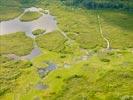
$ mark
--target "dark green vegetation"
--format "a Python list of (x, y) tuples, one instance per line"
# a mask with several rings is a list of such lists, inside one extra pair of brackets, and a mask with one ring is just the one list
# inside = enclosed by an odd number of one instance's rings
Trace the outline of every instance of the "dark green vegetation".
[(25, 5), (29, 5), (34, 4), (40, 1), (41, 0), (19, 0), (21, 4)]
[[(67, 0), (60, 2), (60, 0), (40, 0), (40, 2), (33, 2), (25, 0), (23, 2), (19, 2), (15, 0), (9, 0), (14, 1), (21, 5), (28, 7), (34, 4), (35, 5), (44, 9), (49, 9), (51, 14), (55, 16), (58, 23), (59, 28), (65, 32), (69, 39), (67, 39), (58, 31), (53, 32), (42, 35), (37, 36), (36, 41), (42, 51), (42, 54), (36, 58), (32, 59), (32, 63), (25, 61), (14, 61), (4, 57), (0, 55), (0, 64), (2, 65), (2, 69), (0, 73), (3, 81), (0, 84), (2, 87), (0, 91), (2, 100), (12, 100), (16, 99), (21, 100), (32, 100), (36, 99), (45, 100), (133, 100), (133, 85), (132, 87), (133, 79), (133, 28), (132, 30), (133, 24), (133, 12), (128, 12), (127, 4), (129, 4), (128, 7), (132, 7), (132, 0), (128, 0), (130, 3), (122, 3), (127, 1), (125, 0), (97, 0)], [(12, 51), (19, 52), (18, 54), (25, 54), (25, 49), (20, 49), (21, 46), (17, 45), (22, 44), (20, 45), (27, 44), (23, 46), (30, 51), (31, 46), (32, 42), (28, 44), (24, 41), (31, 39), (23, 39), (19, 40), (20, 37), (16, 39), (16, 34), (11, 41), (18, 40), (15, 42), (8, 42), (11, 40), (9, 39), (2, 43), (9, 44), (9, 45), (4, 48), (10, 48), (10, 45), (14, 45), (9, 49), (8, 53), (12, 53)], [(42, 68), (48, 66), (46, 62), (50, 62), (57, 65), (57, 69), (49, 73), (44, 79), (40, 79), (37, 72), (37, 68)], [(109, 40), (110, 44), (111, 50), (105, 50), (106, 44), (99, 31), (97, 19), (98, 14), (100, 17), (100, 19), (104, 36)], [(41, 83), (46, 84), (49, 88), (42, 90), (37, 90), (35, 87), (37, 83)], [(71, 2), (73, 1), (77, 3), (76, 5), (69, 5), (65, 3), (69, 1)], [(103, 6), (100, 10), (96, 11), (97, 6)], [(6, 37), (12, 35), (1, 36), (0, 38)], [(83, 2), (88, 6), (82, 5), (81, 1)], [(31, 67), (33, 63), (34, 67)], [(7, 70), (10, 73), (6, 73)]]
[(120, 9), (129, 10), (133, 9), (131, 5), (133, 4), (131, 0), (61, 0), (62, 3), (68, 6), (81, 7), (89, 9)]
[(20, 19), (20, 21), (24, 21), (25, 22), (35, 20), (42, 16), (43, 15), (38, 12), (25, 12), (24, 14)]
[(46, 31), (43, 29), (39, 29), (35, 30), (31, 33), (34, 35), (40, 35), (44, 33)]
[(23, 8), (21, 7), (26, 7), (33, 6), (39, 2), (41, 0), (0, 0), (0, 6), (11, 7), (15, 8), (18, 7)]
[(14, 54), (22, 56), (23, 55), (29, 54), (33, 48), (33, 43), (32, 39), (26, 36), (25, 33), (21, 32), (17, 32), (17, 33), (8, 34), (6, 35), (0, 36), (0, 54)]
[(42, 48), (47, 49), (51, 51), (60, 51), (65, 47), (63, 46), (66, 40), (64, 36), (57, 31), (56, 32), (52, 32), (47, 34), (38, 36), (36, 40), (38, 45)]

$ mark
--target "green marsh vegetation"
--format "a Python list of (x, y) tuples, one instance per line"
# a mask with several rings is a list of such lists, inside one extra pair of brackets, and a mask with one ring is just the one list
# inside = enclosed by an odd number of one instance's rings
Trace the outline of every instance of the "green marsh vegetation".
[(42, 16), (43, 15), (38, 12), (32, 12), (28, 11), (30, 12), (25, 12), (24, 14), (20, 19), (20, 21), (25, 21), (23, 22), (31, 21), (35, 20)]
[[(99, 10), (99, 14), (101, 18), (102, 27), (104, 32), (104, 35), (110, 40), (111, 44), (111, 48), (116, 48), (120, 50), (116, 51), (99, 51), (99, 48), (103, 48), (106, 44), (101, 37), (98, 30), (97, 17), (97, 12), (94, 10), (88, 10), (84, 9), (72, 8), (61, 6), (56, 2), (58, 7), (53, 5), (48, 5), (48, 8), (51, 9), (53, 15), (55, 15), (59, 26), (67, 35), (69, 37), (73, 40), (82, 48), (94, 50), (97, 49), (98, 52), (93, 55), (89, 60), (85, 61), (78, 61), (78, 59), (73, 61), (74, 57), (78, 58), (86, 53), (77, 53), (77, 55), (66, 54), (64, 55), (51, 52), (51, 55), (49, 52), (35, 59), (35, 64), (40, 64), (44, 60), (51, 60), (57, 63), (62, 66), (61, 62), (65, 63), (70, 64), (71, 67), (67, 69), (62, 67), (59, 69), (50, 73), (45, 81), (51, 88), (47, 90), (44, 96), (44, 100), (69, 100), (67, 99), (76, 100), (88, 99), (95, 100), (99, 99), (104, 100), (112, 100), (119, 99), (129, 96), (126, 98), (132, 98), (132, 86), (130, 86), (132, 82), (131, 78), (133, 74), (132, 73), (133, 65), (132, 53), (127, 51), (133, 47), (133, 42), (132, 28), (130, 28), (132, 25), (132, 18), (133, 14), (125, 11), (109, 10)], [(76, 53), (75, 49), (72, 49), (73, 53)], [(63, 59), (60, 58), (60, 55), (62, 55)], [(125, 78), (125, 75), (130, 76)], [(126, 48), (127, 50), (121, 50)]]
[(21, 56), (25, 55), (30, 53), (33, 48), (33, 40), (30, 38), (26, 36), (24, 32), (18, 32), (14, 33), (3, 35), (0, 36), (0, 54), (15, 54)]
[(0, 21), (13, 19), (14, 18), (18, 17), (23, 11), (21, 8), (17, 7), (6, 7), (0, 6)]
[[(34, 90), (34, 86), (35, 86), (37, 81), (39, 81), (39, 79), (37, 75), (36, 76), (36, 71), (34, 66), (33, 66), (32, 62), (25, 60), (13, 60), (3, 56), (0, 56), (0, 80), (1, 78), (0, 83), (0, 96), (1, 100), (12, 100), (16, 98), (23, 100), (22, 99), (22, 95), (25, 95), (32, 87)], [(32, 78), (32, 82), (31, 80), (31, 76), (35, 76), (33, 77)], [(21, 94), (21, 98), (19, 95)], [(20, 92), (21, 90), (21, 93)]]
[(38, 36), (36, 39), (37, 43), (39, 46), (39, 47), (52, 51), (60, 51), (65, 47), (63, 46), (66, 40), (64, 36), (57, 31), (54, 32), (48, 33), (47, 33), (43, 35)]
[(7, 91), (7, 93), (15, 89), (17, 84), (16, 81), (19, 77), (21, 77), (22, 74), (23, 76), (24, 71), (28, 68), (32, 66), (32, 63), (31, 63), (27, 61), (14, 61), (10, 59), (3, 56), (0, 56), (0, 66), (1, 64), (0, 68), (1, 66), (0, 70), (1, 68), (0, 73), (0, 80), (1, 78), (0, 83), (0, 96), (5, 94)]
[[(132, 18), (133, 14), (131, 12), (127, 12), (127, 10), (108, 9), (101, 9), (97, 11), (93, 9), (80, 8), (72, 6), (65, 5), (56, 0), (42, 0), (35, 6), (45, 9), (49, 9), (51, 14), (54, 15), (58, 23), (59, 28), (66, 33), (70, 40), (66, 39), (59, 31), (52, 32), (45, 34), (37, 36), (35, 40), (42, 51), (41, 55), (31, 60), (31, 62), (27, 61), (13, 61), (7, 58), (0, 57), (3, 71), (1, 76), (10, 76), (14, 75), (16, 82), (12, 81), (12, 84), (18, 84), (16, 88), (11, 84), (7, 87), (8, 82), (10, 83), (11, 81), (7, 81), (8, 78), (4, 78), (7, 84), (1, 82), (2, 90), (6, 92), (1, 92), (2, 94), (0, 98), (7, 100), (12, 99), (19, 96), (19, 100), (32, 100), (38, 98), (42, 100), (89, 100), (116, 100), (127, 99), (132, 100), (133, 92), (132, 80), (133, 76), (133, 52), (132, 54), (133, 42)], [(44, 62), (51, 62), (57, 65), (57, 69), (49, 73), (44, 79), (40, 79), (36, 69), (49, 66)], [(101, 22), (104, 35), (110, 42), (112, 50), (105, 50), (106, 43), (100, 35), (97, 20), (97, 14), (99, 14)], [(12, 40), (17, 42), (11, 44), (16, 49), (10, 49), (9, 53), (13, 51), (17, 52), (16, 51), (20, 49), (15, 43), (19, 44), (23, 45), (21, 41), (26, 41), (30, 45), (24, 45), (29, 51), (33, 40), (29, 38), (28, 40), (22, 39), (20, 41)], [(48, 88), (40, 91), (34, 88), (38, 82), (48, 85)], [(9, 74), (14, 73), (11, 75), (4, 75), (9, 65), (12, 67)], [(25, 50), (21, 49), (18, 55), (25, 54)], [(9, 39), (2, 43), (10, 44)], [(8, 92), (3, 89), (7, 88)], [(14, 89), (9, 91), (9, 88)], [(8, 46), (4, 48), (11, 47)], [(3, 37), (5, 38), (5, 36), (0, 36)], [(30, 43), (28, 42), (30, 39)], [(11, 71), (15, 69), (15, 71)]]
[[(99, 12), (102, 18), (103, 18), (105, 19), (102, 19), (106, 21), (102, 21), (102, 25), (105, 36), (110, 40), (111, 46), (112, 48), (121, 49), (125, 49), (132, 48), (133, 46), (132, 41), (133, 37), (132, 32), (133, 31), (131, 27), (132, 27), (133, 19), (132, 20), (133, 14), (133, 13), (130, 13), (122, 11), (121, 12), (115, 11), (102, 11), (100, 12)], [(108, 22), (108, 26), (107, 24)]]
[[(37, 5), (38, 0), (0, 0), (0, 21), (13, 19), (17, 17), (21, 14), (23, 13), (21, 12), (23, 12), (25, 7), (27, 7), (34, 6), (36, 2)], [(35, 16), (32, 16), (34, 19), (36, 15), (36, 18), (38, 16), (39, 18), (39, 14), (30, 14)]]
[[(131, 47), (129, 48), (132, 48), (133, 47), (132, 40), (133, 37), (132, 32), (132, 28), (131, 28), (133, 20), (132, 19), (133, 13), (124, 11), (114, 10), (108, 10), (102, 9), (104, 10), (99, 10), (97, 14), (97, 12), (96, 10), (92, 10), (80, 9), (71, 7), (67, 7), (61, 6), (58, 4), (57, 3), (58, 7), (57, 7), (53, 5), (48, 8), (53, 9), (55, 10), (51, 10), (55, 16), (56, 16), (59, 27), (65, 32), (69, 34), (70, 33), (71, 33), (71, 37), (69, 38), (75, 39), (75, 41), (79, 43), (82, 48), (88, 48), (88, 49), (105, 47), (105, 42), (101, 36), (99, 32), (97, 19), (97, 15), (98, 13), (100, 15), (102, 27), (104, 34), (110, 41), (111, 48), (115, 48), (119, 49), (119, 48), (123, 49)], [(111, 16), (113, 17), (110, 17)], [(117, 38), (118, 37), (120, 38)]]
[[(132, 87), (133, 89), (132, 85), (131, 87), (133, 74), (132, 75), (133, 62), (132, 58), (133, 56), (131, 52), (122, 52), (112, 51), (112, 53), (108, 52), (106, 53), (102, 51), (100, 51), (94, 55), (89, 59), (85, 61), (78, 60), (74, 61), (66, 55), (66, 57), (62, 59), (59, 58), (59, 54), (51, 53), (43, 55), (35, 59), (36, 64), (43, 61), (51, 60), (57, 63), (62, 66), (60, 62), (66, 61), (65, 63), (69, 63), (71, 67), (66, 68), (62, 67), (52, 72), (48, 75), (44, 81), (44, 83), (48, 84), (49, 85), (49, 89), (48, 90), (44, 92), (44, 100), (66, 100), (70, 99), (75, 100), (81, 100), (84, 98), (93, 100), (96, 99), (107, 100), (105, 99), (113, 100), (118, 99), (118, 100), (127, 95), (132, 97)], [(109, 62), (102, 60), (103, 59), (107, 59), (111, 60)]]

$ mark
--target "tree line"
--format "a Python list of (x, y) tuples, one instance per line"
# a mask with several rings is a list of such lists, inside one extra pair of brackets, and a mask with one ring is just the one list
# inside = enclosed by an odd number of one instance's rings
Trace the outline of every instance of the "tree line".
[(89, 9), (98, 9), (96, 8), (100, 9), (100, 8), (102, 9), (106, 8), (113, 9), (124, 9), (129, 10), (133, 8), (129, 5), (133, 2), (130, 0), (103, 0), (105, 1), (101, 0), (61, 0), (62, 3), (68, 6), (83, 7)]

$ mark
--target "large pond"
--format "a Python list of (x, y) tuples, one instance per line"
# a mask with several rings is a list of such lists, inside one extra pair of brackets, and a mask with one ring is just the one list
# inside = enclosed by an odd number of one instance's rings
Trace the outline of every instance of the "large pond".
[[(48, 32), (51, 32), (55, 30), (57, 26), (56, 27), (56, 22), (54, 18), (54, 16), (52, 16), (49, 14), (44, 14), (41, 12), (39, 12), (43, 14), (41, 17), (36, 20), (25, 22), (23, 22), (19, 20), (20, 16), (24, 15), (23, 14), (16, 18), (8, 21), (4, 21), (0, 22), (0, 35), (6, 34), (13, 33), (21, 31), (26, 33), (26, 35), (31, 37), (33, 38), (35, 37), (32, 33), (33, 30), (40, 29), (45, 29), (47, 33)], [(27, 9), (30, 9), (28, 8), (24, 10), (27, 11)], [(39, 8), (35, 8), (33, 9), (37, 9)]]
[[(55, 16), (50, 15), (48, 10), (44, 10), (43, 12), (43, 9), (34, 7), (30, 7), (32, 8), (26, 8), (23, 14), (22, 14), (18, 17), (14, 19), (6, 21), (4, 21), (0, 22), (0, 35), (2, 35), (18, 32), (25, 32), (27, 36), (32, 37), (30, 38), (34, 38), (36, 37), (32, 34), (32, 30), (33, 31), (37, 29), (45, 29), (46, 31), (45, 33), (51, 32), (55, 30), (56, 30), (57, 27), (55, 18), (53, 17)], [(41, 17), (37, 19), (32, 21), (24, 22), (20, 21), (19, 18), (26, 12), (28, 11), (37, 12), (38, 12), (42, 14), (42, 16)], [(35, 42), (35, 47), (31, 52), (30, 54), (23, 57), (23, 58), (27, 59), (31, 59), (39, 55), (40, 55), (41, 51), (36, 44)], [(48, 14), (41, 13), (44, 12)]]

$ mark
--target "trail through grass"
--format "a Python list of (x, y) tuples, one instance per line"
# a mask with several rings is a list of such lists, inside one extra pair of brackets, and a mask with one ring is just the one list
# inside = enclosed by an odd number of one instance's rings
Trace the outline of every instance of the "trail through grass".
[(102, 38), (106, 41), (107, 45), (106, 49), (109, 49), (110, 48), (110, 44), (108, 39), (103, 35), (103, 33), (100, 21), (100, 17), (101, 16), (97, 15), (98, 20), (99, 28)]

